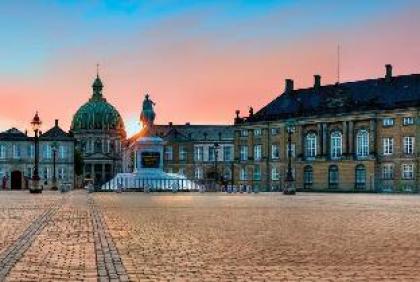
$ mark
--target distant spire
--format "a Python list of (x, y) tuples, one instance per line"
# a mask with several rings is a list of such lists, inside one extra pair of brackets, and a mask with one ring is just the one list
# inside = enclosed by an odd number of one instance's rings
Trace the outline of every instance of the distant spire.
[(97, 78), (99, 78), (99, 66), (100, 66), (98, 62), (96, 65)]
[(337, 83), (340, 83), (340, 44), (338, 44), (337, 49)]
[(99, 76), (99, 64), (96, 64), (96, 68), (97, 76), (94, 81), (92, 86), (93, 90), (93, 93), (92, 98), (97, 99), (102, 99), (102, 93), (103, 85), (101, 80)]

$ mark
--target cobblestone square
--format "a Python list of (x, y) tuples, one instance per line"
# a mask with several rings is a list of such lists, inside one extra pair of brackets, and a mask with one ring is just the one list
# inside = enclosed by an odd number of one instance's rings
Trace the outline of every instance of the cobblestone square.
[(27, 192), (0, 192), (0, 247), (0, 281), (232, 281), (361, 281), (406, 280), (418, 281), (420, 277), (420, 197), (413, 195), (334, 194), (318, 194), (300, 193), (296, 196), (290, 197), (279, 194), (249, 194), (149, 193), (99, 193), (89, 194), (84, 191), (75, 191), (68, 193), (48, 192), (38, 195), (31, 195)]

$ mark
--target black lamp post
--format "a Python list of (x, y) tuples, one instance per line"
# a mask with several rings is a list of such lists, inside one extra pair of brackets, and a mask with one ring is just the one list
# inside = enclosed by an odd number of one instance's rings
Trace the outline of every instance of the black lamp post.
[(30, 189), (30, 193), (42, 193), (42, 188), (40, 188), (39, 183), (40, 179), (39, 174), (39, 130), (42, 123), (39, 117), (38, 113), (37, 111), (31, 123), (32, 129), (34, 130), (35, 136), (34, 141), (35, 157), (34, 155), (35, 161), (35, 165), (32, 178), (32, 184)]
[(287, 125), (288, 141), (288, 164), (287, 173), (285, 181), (286, 182), (286, 186), (283, 192), (287, 195), (292, 195), (296, 193), (296, 191), (294, 185), (294, 180), (292, 170), (292, 163), (291, 165), (292, 157), (292, 145), (291, 147), (293, 128), (294, 128), (294, 124), (292, 121), (288, 121), (286, 127)]
[(55, 140), (52, 144), (53, 158), (53, 171), (52, 186), (52, 190), (58, 190), (57, 184), (56, 171), (56, 156), (58, 148), (58, 144)]

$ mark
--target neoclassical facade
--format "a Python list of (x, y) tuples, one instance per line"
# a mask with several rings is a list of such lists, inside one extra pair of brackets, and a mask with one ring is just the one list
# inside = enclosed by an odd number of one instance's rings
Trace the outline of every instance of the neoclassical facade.
[[(2, 189), (28, 189), (30, 186), (30, 182), (34, 172), (35, 152), (34, 138), (15, 128), (0, 133), (0, 184)], [(62, 184), (70, 184), (72, 188), (74, 184), (74, 153), (75, 139), (68, 133), (62, 130), (58, 124), (56, 119), (54, 127), (39, 136), (39, 174), (43, 188), (47, 189), (52, 187), (54, 172), (54, 156), (55, 158), (55, 174), (58, 187)]]
[(288, 128), (291, 129), (292, 170), (297, 190), (314, 191), (419, 191), (419, 162), (420, 142), (416, 142), (420, 137), (420, 74), (392, 76), (392, 66), (386, 65), (386, 76), (382, 78), (322, 86), (319, 74), (315, 76), (313, 87), (305, 89), (293, 89), (293, 80), (286, 80), (285, 91), (255, 114), (251, 110), (248, 117), (240, 117), (238, 111), (235, 120), (235, 183), (252, 185), (264, 190), (280, 190), (284, 188), (288, 162)]
[(123, 121), (119, 113), (104, 97), (102, 92), (103, 88), (102, 82), (98, 74), (92, 86), (93, 92), (89, 101), (80, 107), (74, 116), (71, 127), (71, 131), (74, 135), (77, 141), (76, 148), (81, 152), (84, 164), (83, 175), (84, 179), (92, 179), (95, 185), (100, 185), (114, 177), (117, 173), (122, 171), (123, 143), (125, 142), (126, 134)]

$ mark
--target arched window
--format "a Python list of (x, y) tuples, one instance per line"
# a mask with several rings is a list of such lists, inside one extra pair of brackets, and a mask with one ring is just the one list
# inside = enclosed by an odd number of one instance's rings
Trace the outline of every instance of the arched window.
[(334, 159), (340, 158), (342, 154), (342, 136), (341, 132), (337, 131), (334, 131), (331, 135), (331, 158)]
[(368, 156), (369, 152), (369, 135), (368, 131), (363, 129), (364, 130), (359, 130), (359, 132), (357, 134), (357, 156), (360, 157), (364, 157)]
[(305, 166), (304, 171), (304, 188), (307, 189), (308, 189), (312, 188), (313, 180), (313, 171), (312, 166), (308, 165), (309, 166)]
[(305, 142), (305, 157), (308, 158), (315, 158), (316, 156), (317, 141), (316, 134), (312, 132), (306, 135)]
[(338, 188), (339, 180), (339, 173), (338, 168), (336, 165), (332, 165), (329, 167), (328, 178), (329, 187), (330, 189), (334, 189)]
[(231, 180), (232, 178), (232, 173), (230, 168), (226, 167), (224, 170), (224, 172), (223, 176), (225, 180)]
[(366, 170), (364, 165), (360, 164), (361, 165), (357, 165), (355, 169), (355, 185), (356, 189), (365, 189), (366, 185)]

